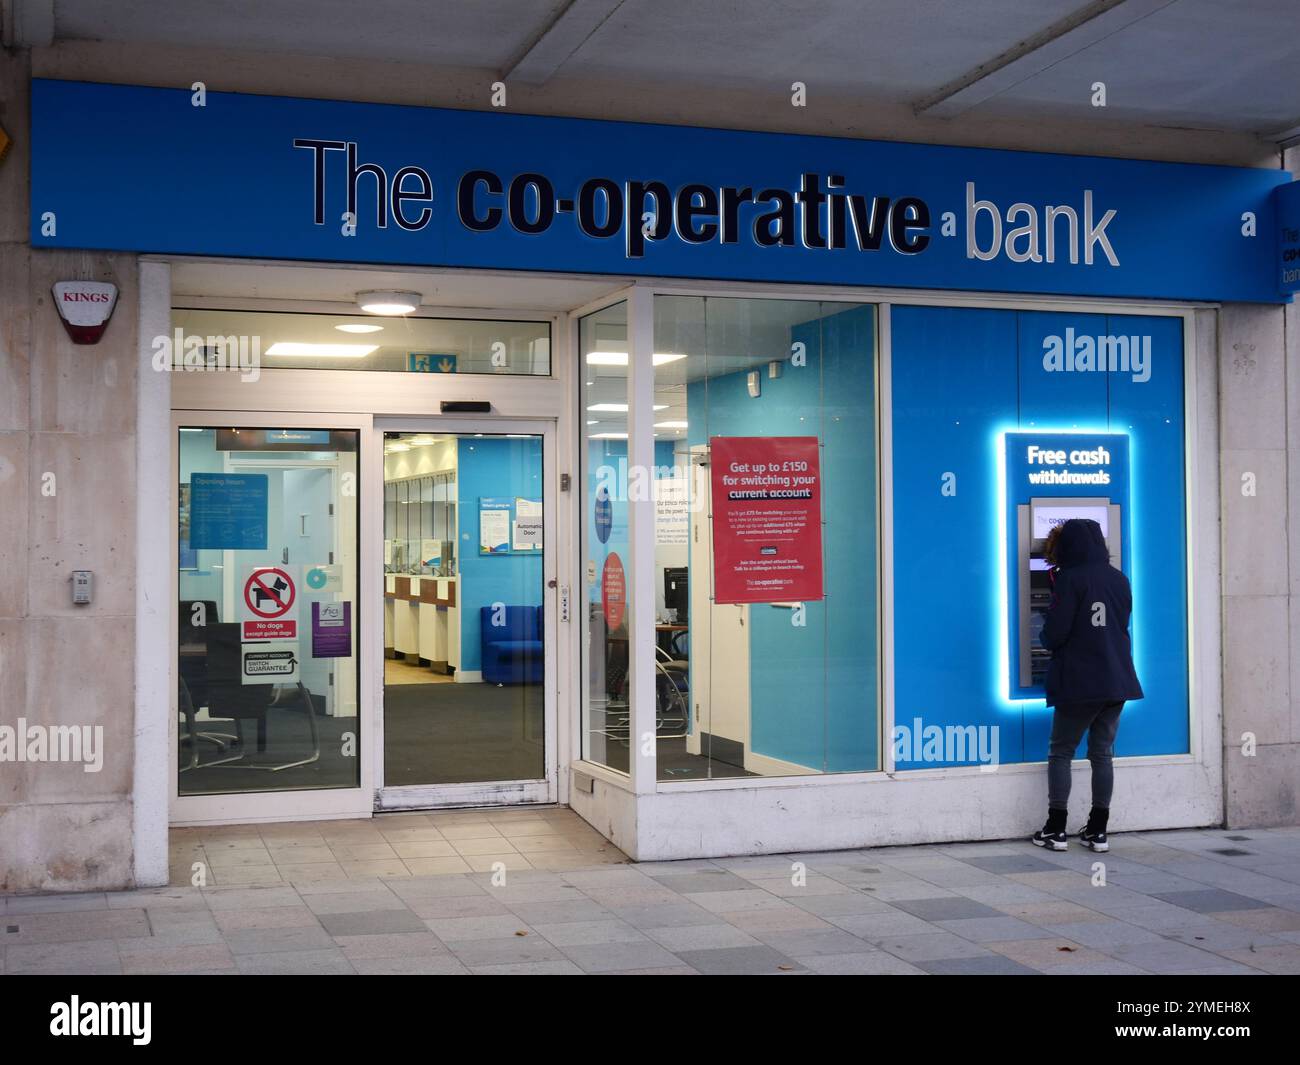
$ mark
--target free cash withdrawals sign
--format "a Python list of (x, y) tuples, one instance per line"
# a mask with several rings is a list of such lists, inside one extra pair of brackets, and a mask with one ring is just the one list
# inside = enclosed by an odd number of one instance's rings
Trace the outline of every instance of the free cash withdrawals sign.
[[(190, 90), (33, 79), (31, 95), (31, 246), (323, 261), (1095, 296), (1281, 302), (1276, 269), (1274, 189), (1290, 179), (1283, 171), (819, 137), (209, 92), (202, 108), (193, 106)], [(188, 166), (182, 180), (158, 158), (239, 160), (240, 166)]]
[(715, 437), (710, 439), (715, 603), (803, 602), (823, 598), (821, 514), (821, 479), (817, 437)]

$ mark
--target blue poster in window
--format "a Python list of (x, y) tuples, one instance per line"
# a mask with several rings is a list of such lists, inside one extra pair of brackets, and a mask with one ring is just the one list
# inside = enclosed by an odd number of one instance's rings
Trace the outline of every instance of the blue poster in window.
[(511, 528), (514, 499), (510, 497), (481, 497), (479, 503), (479, 554), (509, 554), (511, 546)]
[(267, 547), (268, 509), (268, 476), (263, 474), (201, 473), (196, 472), (191, 475), (190, 524), (190, 547), (194, 549), (263, 550)]

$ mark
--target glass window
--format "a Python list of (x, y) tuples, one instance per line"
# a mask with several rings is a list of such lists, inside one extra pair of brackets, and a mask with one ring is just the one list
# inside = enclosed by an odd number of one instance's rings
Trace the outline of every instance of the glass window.
[(198, 360), (217, 360), (220, 367), (339, 369), (431, 373), (529, 375), (547, 376), (551, 371), (549, 322), (457, 319), (408, 316), (384, 317), (366, 314), (325, 314), (173, 308), (173, 337), (169, 339), (174, 367), (196, 365)]
[(627, 489), (627, 364), (628, 360), (627, 307), (625, 301), (589, 315), (580, 320), (582, 439), (581, 457), (584, 498), (582, 533), (585, 595), (575, 598), (581, 605), (586, 633), (584, 660), (583, 757), (626, 773), (629, 767), (629, 647), (627, 566), (630, 560)]
[(180, 795), (357, 787), (359, 783), (358, 709), (357, 480), (358, 434), (357, 430), (232, 428), (181, 428), (179, 433), (178, 634), (179, 791)]
[(663, 296), (655, 298), (656, 674), (659, 779), (665, 780), (861, 771), (879, 769), (876, 357), (874, 308), (869, 305), (789, 300)]

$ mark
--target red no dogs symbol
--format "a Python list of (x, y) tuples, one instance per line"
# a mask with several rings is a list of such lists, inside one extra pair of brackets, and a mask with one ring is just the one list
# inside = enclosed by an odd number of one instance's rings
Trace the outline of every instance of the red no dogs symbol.
[(258, 618), (269, 619), (279, 618), (287, 614), (293, 604), (296, 593), (293, 581), (289, 574), (279, 568), (269, 568), (253, 573), (246, 582), (244, 593), (246, 605)]

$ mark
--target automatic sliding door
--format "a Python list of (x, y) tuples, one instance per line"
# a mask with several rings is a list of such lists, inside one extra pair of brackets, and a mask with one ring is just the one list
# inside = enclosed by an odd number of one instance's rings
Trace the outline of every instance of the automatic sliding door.
[(547, 777), (546, 724), (546, 630), (543, 525), (543, 439), (542, 435), (389, 432), (384, 442), (384, 610), (383, 757), (385, 790), (543, 780)]

